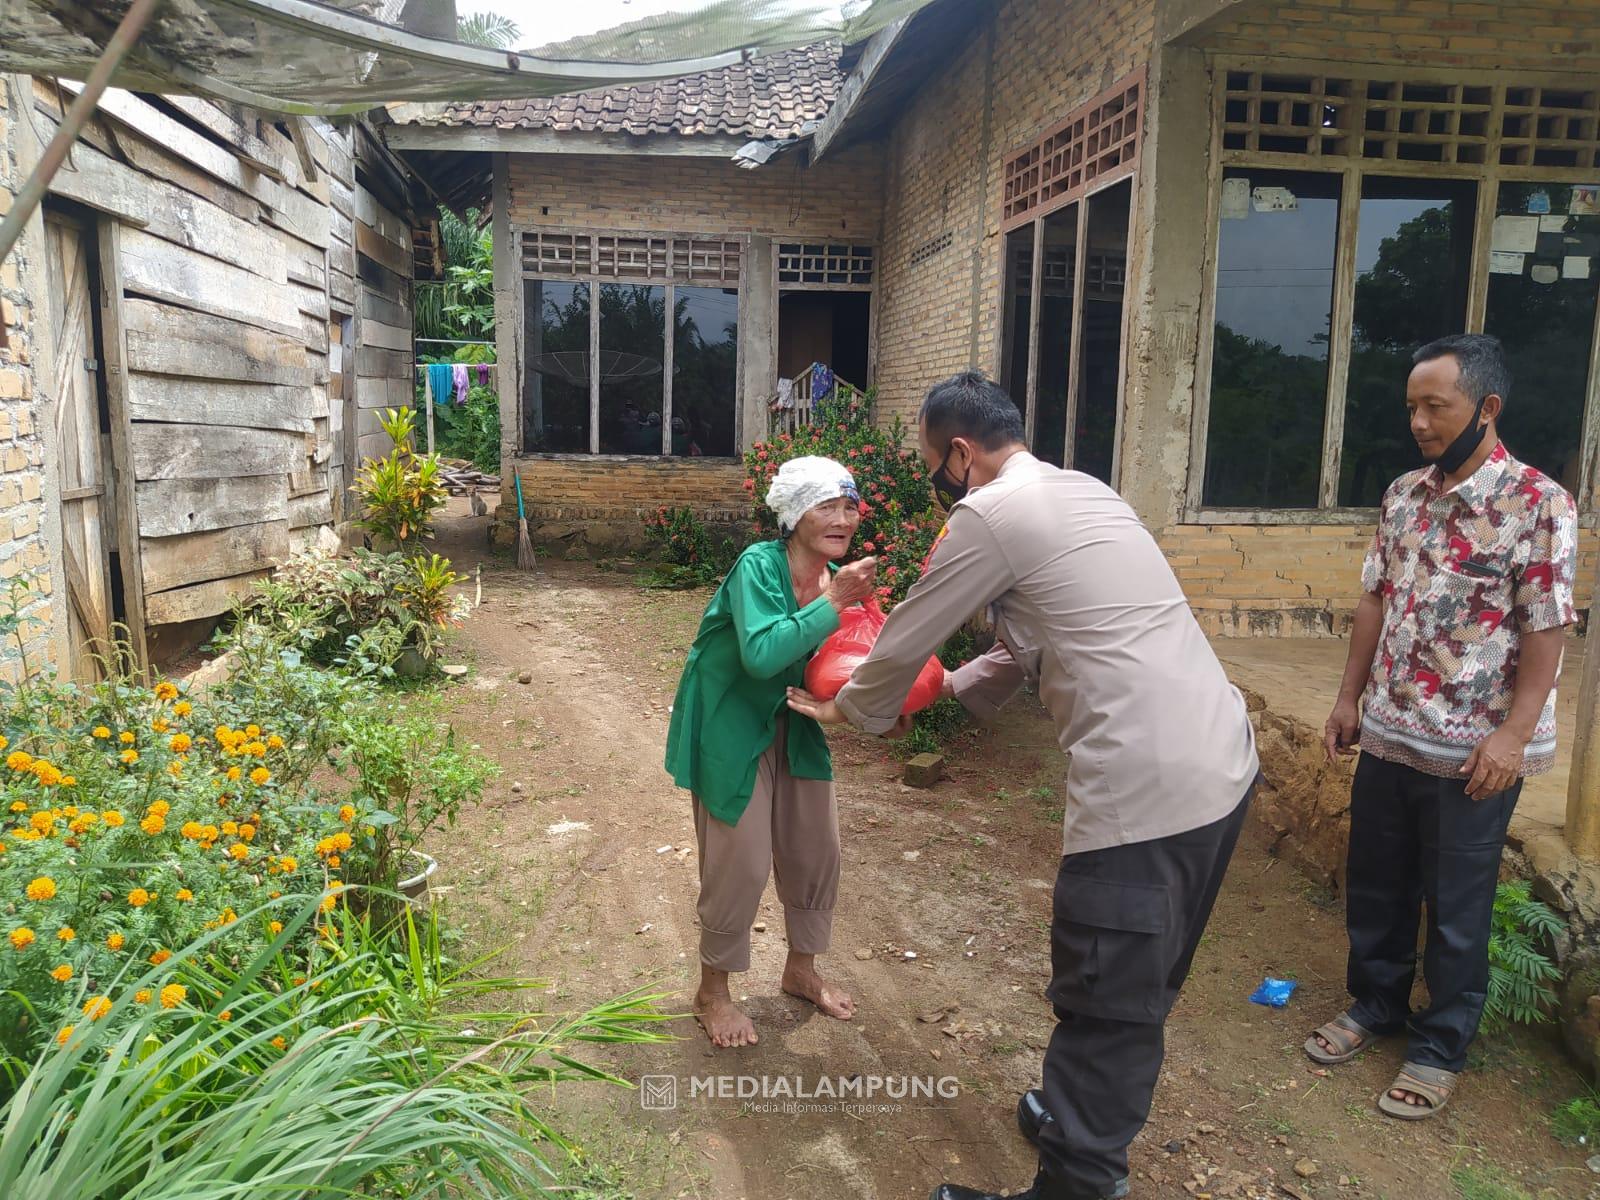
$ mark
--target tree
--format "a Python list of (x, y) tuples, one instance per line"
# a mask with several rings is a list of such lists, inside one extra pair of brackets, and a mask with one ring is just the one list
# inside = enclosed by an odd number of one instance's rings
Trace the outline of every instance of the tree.
[(499, 13), (479, 12), (456, 18), (456, 39), (461, 42), (494, 49), (511, 49), (521, 36), (520, 26)]

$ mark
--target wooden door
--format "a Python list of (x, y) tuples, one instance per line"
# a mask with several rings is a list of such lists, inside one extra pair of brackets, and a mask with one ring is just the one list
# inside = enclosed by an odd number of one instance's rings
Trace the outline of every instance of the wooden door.
[(95, 241), (92, 229), (53, 214), (45, 219), (49, 296), (56, 349), (51, 393), (55, 399), (55, 432), (68, 619), (69, 656), (63, 672), (76, 680), (92, 680), (103, 674), (100, 659), (112, 651), (113, 598), (110, 559), (115, 526), (108, 466), (109, 461), (101, 392), (101, 365), (97, 347), (91, 272)]

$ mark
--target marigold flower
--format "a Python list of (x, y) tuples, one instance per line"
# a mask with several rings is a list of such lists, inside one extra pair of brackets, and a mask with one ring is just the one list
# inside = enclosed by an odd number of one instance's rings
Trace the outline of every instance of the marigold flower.
[(276, 1048), (281, 1051), (286, 1049), (287, 1043), (286, 1039), (281, 1034), (271, 1040), (271, 1044)]
[(103, 1018), (111, 1011), (112, 1003), (109, 998), (102, 996), (95, 996), (87, 999), (82, 1006), (82, 1013), (93, 1021), (97, 1021)]
[(270, 899), (279, 899), (282, 895), (281, 891), (273, 890), (268, 893)]
[(227, 850), (228, 855), (235, 861), (243, 861), (248, 858), (249, 850), (247, 846), (241, 842), (234, 842)]
[(154, 694), (156, 699), (163, 702), (172, 701), (179, 695), (177, 687), (169, 681), (161, 681), (154, 689)]
[(50, 900), (56, 895), (57, 889), (54, 880), (47, 876), (39, 876), (30, 881), (25, 890), (28, 899), (38, 901)]
[(129, 892), (127, 898), (129, 904), (136, 908), (141, 908), (147, 905), (152, 898), (152, 894), (142, 887), (136, 887)]
[(57, 981), (63, 983), (69, 982), (73, 974), (73, 968), (68, 964), (63, 963), (57, 966), (50, 971), (51, 977)]
[(258, 737), (262, 731), (258, 725), (252, 723), (246, 727), (244, 732), (248, 738), (253, 738)]
[(118, 736), (118, 741), (125, 745), (132, 745), (136, 740), (135, 735), (130, 731), (121, 731)]
[(177, 702), (173, 707), (174, 714), (180, 717), (188, 717), (192, 712), (192, 706), (187, 700)]
[(95, 727), (92, 731), (92, 736), (97, 739), (105, 740), (110, 738), (111, 732), (108, 727), (102, 725)]
[(251, 771), (250, 778), (255, 785), (264, 785), (272, 778), (269, 770), (263, 767), (258, 767)]
[(0, 750), (4, 750), (9, 744), (9, 739), (2, 735), (0, 735)]
[(169, 748), (176, 753), (184, 753), (189, 751), (193, 744), (191, 736), (181, 732), (174, 735), (169, 742)]
[[(274, 734), (268, 737), (266, 741), (267, 748), (270, 750), (280, 750), (284, 748), (285, 744), (283, 738), (278, 735)], [(1, 744), (0, 748), (4, 748)]]
[(337, 895), (330, 892), (322, 901), (319, 907), (322, 913), (326, 913), (331, 912), (336, 905), (337, 901)]
[(240, 768), (236, 766), (227, 768), (226, 775), (227, 780), (231, 782), (236, 782), (241, 778), (242, 772)]
[(39, 759), (34, 762), (29, 769), (40, 784), (47, 787), (59, 784), (63, 778), (63, 773), (57, 767), (45, 760)]
[(184, 765), (182, 761), (174, 760), (168, 764), (167, 770), (168, 774), (176, 778), (181, 776)]
[(156, 836), (163, 832), (165, 828), (165, 821), (163, 817), (156, 815), (150, 815), (141, 820), (140, 827), (147, 835)]
[(64, 775), (60, 781), (60, 786), (65, 787), (75, 787), (77, 783), (76, 777), (69, 775)]
[(137, 751), (132, 749), (122, 751), (119, 755), (119, 758), (122, 763), (130, 766), (138, 762), (140, 757)]
[(20, 927), (11, 930), (8, 936), (14, 950), (20, 952), (24, 950), (35, 942), (36, 936), (33, 930), (25, 927)]
[(113, 828), (122, 826), (125, 821), (123, 814), (116, 810), (108, 810), (101, 813), (101, 820), (108, 826)]
[(354, 807), (348, 803), (343, 805), (339, 808), (338, 813), (340, 820), (348, 824), (354, 820), (356, 813)]
[(139, 989), (135, 994), (135, 1001), (139, 1004), (146, 1004), (150, 1002), (152, 998), (152, 992), (148, 989)]
[(192, 891), (186, 887), (178, 889), (175, 895), (177, 900), (182, 901), (192, 901), (194, 897)]
[(202, 839), (204, 830), (198, 821), (188, 820), (180, 828), (180, 835), (186, 839), (193, 840)]
[(353, 845), (353, 840), (350, 834), (343, 831), (341, 831), (333, 835), (332, 839), (336, 849), (340, 851), (347, 851), (351, 849)]
[(239, 826), (239, 836), (247, 842), (253, 840), (256, 833), (255, 825), (247, 824)]
[(340, 865), (341, 861), (338, 855), (331, 855), (327, 860), (327, 865), (332, 869), (337, 869)]
[(76, 939), (76, 932), (71, 926), (63, 926), (58, 930), (57, 937), (62, 942), (70, 942)]
[(75, 1029), (74, 1025), (69, 1024), (63, 1027), (56, 1036), (56, 1042), (60, 1045), (65, 1045), (71, 1038)]
[(152, 720), (151, 725), (152, 731), (158, 734), (166, 733), (170, 728), (170, 722), (164, 718), (158, 717)]
[(236, 835), (238, 831), (238, 824), (231, 819), (224, 822), (221, 827), (221, 832), (226, 835), (232, 836)]
[(217, 826), (210, 824), (203, 826), (203, 835), (206, 841), (211, 842), (216, 841), (219, 835), (219, 831)]
[(147, 813), (164, 817), (170, 813), (171, 807), (170, 802), (163, 800), (157, 800), (148, 806)]
[(37, 830), (18, 828), (13, 831), (12, 836), (21, 841), (38, 841), (42, 836)]
[(125, 943), (125, 936), (120, 932), (113, 932), (105, 938), (105, 943), (108, 948), (113, 951), (120, 951), (123, 947)]
[(34, 761), (33, 757), (25, 751), (17, 750), (8, 755), (5, 761), (9, 769), (19, 772), (28, 770)]
[(51, 812), (41, 810), (30, 816), (30, 827), (38, 834), (48, 834), (53, 828), (55, 818)]
[(162, 1007), (166, 1009), (172, 1009), (183, 1003), (187, 995), (187, 989), (181, 984), (169, 984), (162, 988), (160, 994), (160, 1002)]
[(19, 799), (12, 802), (9, 809), (14, 813), (19, 813), (27, 811), (29, 806), (27, 802)]
[(90, 815), (79, 816), (70, 823), (69, 828), (70, 832), (76, 835), (86, 832), (93, 824), (95, 819), (91, 813)]
[(153, 952), (148, 959), (149, 963), (154, 966), (159, 966), (163, 964), (172, 957), (172, 952), (164, 948), (160, 948)]

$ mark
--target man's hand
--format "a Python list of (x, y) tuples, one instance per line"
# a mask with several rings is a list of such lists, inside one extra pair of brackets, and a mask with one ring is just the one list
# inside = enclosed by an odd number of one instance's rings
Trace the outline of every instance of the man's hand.
[(790, 687), (787, 691), (787, 704), (792, 711), (811, 718), (821, 724), (826, 725), (843, 724), (847, 721), (834, 700), (821, 700), (804, 690)]
[(1527, 740), (1502, 726), (1477, 745), (1460, 771), (1461, 776), (1467, 776), (1466, 794), (1473, 800), (1481, 800), (1497, 794), (1509, 788), (1519, 776), (1523, 761)]
[(881, 736), (888, 739), (897, 740), (902, 739), (909, 735), (913, 727), (914, 719), (914, 714), (902, 714), (891, 729)]
[(1335, 762), (1336, 756), (1349, 757), (1357, 753), (1360, 723), (1359, 711), (1356, 702), (1341, 698), (1336, 704), (1325, 724), (1324, 740), (1326, 758), (1329, 763)]

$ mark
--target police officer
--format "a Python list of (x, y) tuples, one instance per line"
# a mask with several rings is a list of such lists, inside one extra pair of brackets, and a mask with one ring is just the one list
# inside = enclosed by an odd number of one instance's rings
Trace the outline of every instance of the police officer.
[[(833, 702), (791, 691), (789, 706), (824, 723), (844, 723), (877, 735), (893, 730), (909, 689), (930, 655), (973, 614), (987, 608), (998, 639), (993, 649), (947, 676), (945, 689), (980, 719), (991, 717), (1027, 680), (1054, 719), (1067, 764), (1063, 848), (1053, 899), (1051, 1000), (1057, 1021), (1043, 1064), (1043, 1089), (1024, 1095), (1018, 1114), (1040, 1151), (1034, 1184), (1010, 1200), (1098, 1200), (1127, 1194), (1127, 1146), (1146, 1122), (1163, 1055), (1163, 1026), (1191, 964), (1241, 828), (1259, 769), (1244, 700), (1223, 673), (1156, 541), (1116, 492), (1088, 475), (1044, 464), (1027, 452), (1019, 410), (999, 385), (968, 371), (933, 386), (918, 416), (920, 449), (949, 517), (920, 580), (889, 617), (871, 654)], [(934, 1190), (933, 1200), (1003, 1200), (989, 1193), (947, 1183)]]

